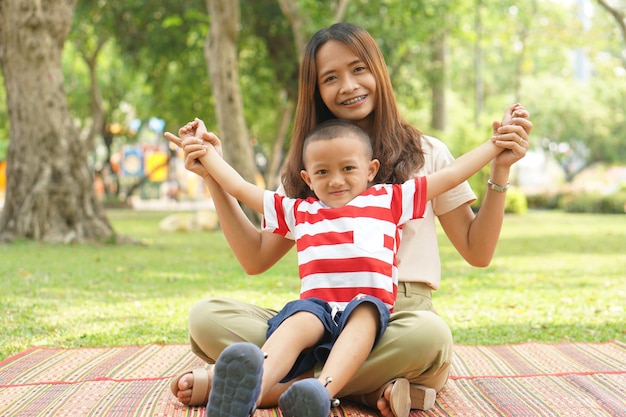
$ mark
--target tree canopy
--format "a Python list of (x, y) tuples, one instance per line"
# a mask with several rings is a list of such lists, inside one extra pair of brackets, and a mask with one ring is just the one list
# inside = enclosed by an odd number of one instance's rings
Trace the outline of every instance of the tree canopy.
[[(528, 1), (522, 5), (512, 0), (451, 0), (441, 1), (361, 0), (241, 0), (235, 3), (240, 11), (237, 41), (238, 84), (242, 90), (243, 114), (248, 133), (274, 163), (265, 180), (272, 185), (283, 153), (289, 145), (289, 126), (296, 96), (299, 55), (303, 44), (313, 32), (340, 19), (362, 25), (375, 37), (384, 53), (403, 115), (426, 133), (442, 136), (455, 153), (462, 152), (489, 134), (491, 120), (500, 118), (505, 107), (519, 100), (530, 110), (534, 124), (533, 145), (551, 151), (562, 149), (578, 152), (587, 165), (594, 162), (623, 163), (626, 159), (626, 41), (624, 0)], [(218, 130), (214, 85), (208, 71), (213, 58), (204, 50), (213, 24), (210, 11), (211, 0), (167, 0), (159, 2), (132, 0), (78, 0), (63, 54), (64, 81), (70, 114), (92, 152), (103, 142), (109, 150), (137, 140), (137, 121), (144, 127), (152, 117), (166, 121), (165, 129), (173, 131), (195, 117), (204, 118), (210, 130)], [(0, 161), (7, 158), (10, 128), (4, 81), (0, 88)]]
[[(558, 97), (549, 96), (549, 91), (536, 91), (531, 88), (553, 76), (572, 89), (594, 94), (604, 109), (606, 136), (595, 133), (589, 142), (610, 141), (606, 146), (596, 146), (595, 160), (625, 160), (624, 150), (600, 152), (612, 148), (613, 132), (625, 130), (607, 113), (615, 101), (603, 102), (607, 85), (624, 85), (626, 43), (614, 18), (600, 6), (603, 2), (618, 11), (626, 8), (623, 0), (565, 2), (532, 0), (521, 7), (514, 1), (478, 0), (458, 0), (435, 2), (410, 2), (398, 0), (346, 1), (344, 19), (365, 26), (378, 40), (387, 60), (400, 103), (406, 108), (406, 116), (426, 131), (431, 131), (432, 94), (429, 83), (441, 72), (433, 54), (437, 38), (445, 34), (448, 65), (445, 69), (448, 123), (445, 129), (454, 137), (455, 126), (475, 121), (482, 128), (511, 101), (522, 100), (532, 112), (535, 123), (534, 135), (567, 142), (569, 137), (551, 137), (555, 131), (543, 129), (542, 116), (552, 118), (548, 108)], [(91, 123), (90, 82), (83, 58), (94, 51), (99, 42), (105, 44), (96, 59), (98, 81), (108, 122), (128, 123), (121, 107), (127, 102), (140, 119), (157, 116), (166, 120), (168, 128), (172, 129), (199, 115), (215, 129), (214, 103), (203, 48), (210, 22), (206, 1), (196, 0), (152, 2), (110, 0), (94, 2), (78, 0), (74, 23), (65, 52), (65, 70), (72, 113), (86, 126)], [(240, 73), (247, 122), (253, 135), (270, 149), (278, 130), (280, 100), (296, 95), (298, 58), (292, 28), (276, 0), (241, 0), (242, 17), (239, 44)], [(341, 2), (330, 0), (293, 0), (306, 18), (305, 39), (320, 27), (330, 24)], [(578, 51), (584, 55), (590, 76), (586, 83), (576, 79), (574, 54)], [(8, 141), (8, 124), (5, 111), (0, 114), (0, 153)], [(569, 104), (584, 112), (584, 102)], [(7, 105), (2, 94), (0, 109)]]

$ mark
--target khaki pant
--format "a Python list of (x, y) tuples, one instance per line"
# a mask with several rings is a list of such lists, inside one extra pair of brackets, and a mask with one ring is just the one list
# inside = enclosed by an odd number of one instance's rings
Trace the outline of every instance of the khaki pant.
[[(430, 289), (422, 284), (400, 283), (395, 309), (391, 315), (388, 327), (366, 361), (343, 390), (339, 393), (339, 397), (357, 394), (365, 394), (375, 391), (394, 378), (403, 377), (413, 383), (441, 390), (447, 381), (452, 354), (453, 339), (449, 327), (435, 312), (433, 308)], [(235, 342), (247, 341), (262, 346), (266, 339), (267, 321), (276, 311), (225, 298), (210, 298), (197, 303), (189, 313), (189, 326), (191, 347), (193, 352), (208, 363), (214, 363), (222, 350), (227, 346)]]

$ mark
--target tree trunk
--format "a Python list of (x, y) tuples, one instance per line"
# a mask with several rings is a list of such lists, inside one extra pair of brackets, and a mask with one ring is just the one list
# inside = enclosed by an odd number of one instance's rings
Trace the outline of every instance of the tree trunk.
[(297, 1), (291, 0), (279, 0), (279, 4), (282, 12), (290, 23), (294, 36), (297, 54), (298, 54), (298, 62), (300, 62), (303, 56), (307, 40), (307, 35), (305, 31), (305, 27), (307, 22), (307, 17), (301, 10)]
[(447, 123), (446, 116), (447, 112), (446, 105), (446, 35), (444, 31), (434, 36), (431, 42), (432, 52), (431, 51), (432, 63), (432, 67), (429, 80), (432, 97), (431, 118), (431, 127), (439, 131), (445, 131)]
[(63, 77), (61, 61), (63, 45), (70, 29), (76, 0), (1, 0), (0, 5), (0, 60), (5, 82), (10, 125), (10, 140), (7, 155), (7, 187), (5, 204), (0, 221), (0, 241), (10, 241), (16, 238), (25, 238), (57, 243), (64, 242), (81, 242), (114, 238), (114, 233), (95, 195), (92, 174), (88, 164), (88, 147), (81, 141), (77, 130), (72, 124), (63, 87)]
[[(238, 73), (238, 52), (237, 45), (240, 21), (240, 10), (239, 1), (227, 0), (207, 0), (208, 7), (211, 18), (210, 30), (205, 46), (205, 54), (215, 99), (217, 123), (219, 128), (219, 135), (222, 140), (225, 159), (247, 180), (254, 183), (256, 179), (256, 170), (248, 131), (243, 112), (243, 102)], [(244, 209), (249, 218), (258, 223), (260, 219), (257, 213), (246, 207)]]
[(280, 185), (280, 174), (284, 153), (283, 148), (289, 133), (289, 129), (293, 120), (294, 110), (294, 101), (288, 98), (288, 95), (285, 89), (281, 89), (281, 98), (284, 97), (281, 101), (282, 104), (279, 112), (280, 116), (278, 129), (269, 160), (268, 168), (266, 178), (267, 189), (274, 190)]
[(86, 138), (87, 146), (92, 150), (94, 146), (95, 138), (104, 131), (106, 117), (103, 102), (102, 93), (98, 82), (97, 71), (97, 65), (99, 54), (106, 43), (106, 39), (98, 38), (94, 50), (90, 52), (85, 48), (80, 48), (79, 52), (89, 69), (90, 86), (92, 123)]
[(474, 106), (474, 124), (477, 129), (480, 125), (480, 119), (484, 104), (484, 90), (482, 68), (483, 70), (483, 49), (482, 42), (483, 38), (482, 5), (482, 0), (477, 0), (476, 3), (475, 13), (474, 28), (476, 35), (474, 54), (475, 85)]

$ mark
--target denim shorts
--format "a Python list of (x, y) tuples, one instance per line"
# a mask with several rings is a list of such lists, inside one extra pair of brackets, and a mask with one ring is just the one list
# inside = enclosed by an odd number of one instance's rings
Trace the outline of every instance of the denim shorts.
[(374, 342), (374, 347), (386, 329), (389, 320), (390, 312), (383, 302), (377, 298), (370, 296), (351, 300), (343, 311), (335, 311), (333, 316), (333, 308), (326, 302), (317, 298), (302, 299), (288, 302), (278, 314), (268, 320), (268, 330), (266, 334), (267, 339), (280, 326), (283, 321), (298, 312), (305, 311), (315, 315), (325, 327), (325, 333), (317, 345), (300, 353), (295, 363), (287, 375), (281, 382), (286, 382), (314, 368), (317, 362), (324, 363), (328, 357), (331, 349), (355, 308), (362, 303), (367, 302), (374, 304), (379, 312), (379, 331)]

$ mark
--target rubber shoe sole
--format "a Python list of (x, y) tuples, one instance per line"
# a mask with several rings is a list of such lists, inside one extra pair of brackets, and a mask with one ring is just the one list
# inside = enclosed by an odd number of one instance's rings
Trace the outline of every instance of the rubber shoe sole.
[(329, 417), (331, 401), (328, 391), (316, 378), (309, 378), (293, 383), (290, 387), (279, 399), (279, 407), (283, 417)]
[(256, 408), (256, 403), (260, 394), (264, 355), (257, 345), (245, 342), (231, 345), (222, 351), (215, 364), (211, 391), (209, 397), (206, 412), (207, 417), (247, 417), (253, 415)]

